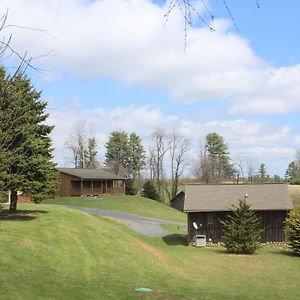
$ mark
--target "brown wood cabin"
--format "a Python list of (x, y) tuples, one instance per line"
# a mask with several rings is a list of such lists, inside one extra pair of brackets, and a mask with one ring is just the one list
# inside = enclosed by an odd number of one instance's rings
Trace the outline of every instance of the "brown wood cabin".
[(59, 173), (59, 179), (60, 183), (59, 188), (56, 194), (60, 196), (93, 196), (106, 194), (117, 195), (123, 195), (125, 191), (125, 178), (121, 176), (116, 175), (109, 171), (101, 169), (90, 169), (68, 168), (56, 168)]
[[(269, 242), (282, 242), (286, 241), (285, 228), (284, 221), (289, 211), (293, 209), (293, 205), (289, 194), (288, 187), (282, 184), (248, 184), (232, 185), (228, 184), (220, 185), (199, 185), (192, 184), (185, 187), (184, 212), (187, 212), (188, 232), (188, 240), (190, 244), (194, 244), (196, 234), (204, 234), (208, 242), (216, 243), (221, 241), (222, 233), (222, 226), (219, 220), (224, 220), (230, 213), (233, 205), (237, 206), (239, 199), (245, 198), (251, 209), (257, 214), (261, 221), (261, 226), (263, 230), (261, 241), (264, 243)], [(199, 227), (197, 232), (193, 226), (193, 222), (196, 222)]]
[(182, 191), (179, 193), (171, 200), (170, 205), (172, 207), (182, 212), (184, 209), (184, 205), (185, 193)]

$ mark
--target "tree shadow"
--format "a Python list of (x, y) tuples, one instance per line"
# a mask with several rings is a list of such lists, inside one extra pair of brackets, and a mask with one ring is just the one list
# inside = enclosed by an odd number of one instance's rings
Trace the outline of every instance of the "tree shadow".
[(28, 221), (33, 220), (42, 214), (48, 213), (47, 211), (39, 210), (19, 210), (15, 213), (9, 213), (9, 211), (7, 210), (2, 210), (4, 211), (0, 212), (0, 221)]
[(272, 250), (272, 254), (277, 255), (283, 256), (294, 257), (299, 257), (299, 255), (298, 255), (290, 249), (279, 249), (281, 250), (273, 251)]
[(179, 234), (175, 233), (173, 234), (167, 235), (161, 238), (168, 246), (180, 246), (178, 245), (184, 246), (188, 246), (187, 235), (183, 234)]
[(226, 249), (220, 246), (217, 246), (215, 249), (215, 253), (220, 254), (226, 255), (231, 254), (230, 252), (226, 251)]

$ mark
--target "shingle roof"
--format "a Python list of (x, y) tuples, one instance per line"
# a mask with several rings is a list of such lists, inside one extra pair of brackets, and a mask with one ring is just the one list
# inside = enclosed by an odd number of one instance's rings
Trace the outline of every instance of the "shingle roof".
[(200, 211), (204, 212), (215, 211), (230, 211), (233, 205), (237, 205), (240, 198), (241, 199), (245, 199), (245, 194), (249, 195), (246, 199), (252, 210), (288, 210), (293, 209), (293, 205), (289, 193), (287, 186), (282, 184), (249, 184), (231, 185), (227, 184), (219, 185), (202, 185), (186, 185), (185, 192), (184, 211)]
[(89, 169), (71, 168), (57, 168), (58, 171), (65, 174), (71, 175), (77, 177), (81, 179), (114, 179), (116, 180), (121, 179), (125, 179), (124, 177), (117, 175), (113, 174), (113, 173), (103, 169)]

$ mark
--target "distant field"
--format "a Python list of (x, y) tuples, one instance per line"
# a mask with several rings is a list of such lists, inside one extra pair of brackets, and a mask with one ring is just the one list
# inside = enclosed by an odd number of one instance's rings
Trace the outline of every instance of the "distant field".
[(42, 202), (45, 204), (60, 204), (73, 205), (105, 209), (117, 211), (132, 214), (163, 219), (168, 220), (177, 221), (181, 223), (186, 223), (186, 215), (170, 207), (153, 200), (142, 197), (137, 195), (138, 196), (103, 196), (100, 198), (88, 198), (76, 197), (58, 197), (53, 199), (49, 199)]
[(293, 201), (293, 203), (296, 209), (300, 211), (300, 186), (298, 185), (290, 185), (288, 186), (291, 196), (291, 197)]
[[(293, 256), (288, 251), (277, 248), (262, 248), (254, 256), (232, 255), (226, 254), (223, 248), (218, 246), (202, 249), (186, 246), (186, 238), (178, 233), (170, 234), (162, 238), (148, 238), (131, 231), (121, 224), (116, 222), (59, 206), (42, 205), (19, 205), (25, 210), (20, 217), (3, 221), (5, 219), (0, 213), (0, 252), (1, 262), (0, 267), (1, 299), (13, 300), (58, 299), (71, 300), (92, 299), (193, 299), (197, 300), (240, 299), (262, 299), (266, 300), (287, 299), (300, 299), (299, 279), (300, 275), (300, 257)], [(134, 290), (139, 287), (147, 287), (153, 289), (152, 293), (142, 294)], [(172, 231), (172, 224), (167, 228)]]

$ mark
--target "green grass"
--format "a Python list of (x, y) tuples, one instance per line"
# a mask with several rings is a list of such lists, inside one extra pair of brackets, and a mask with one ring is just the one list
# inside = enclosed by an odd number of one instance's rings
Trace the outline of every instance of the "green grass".
[(80, 197), (59, 197), (52, 199), (47, 200), (42, 203), (49, 204), (60, 204), (73, 205), (105, 209), (127, 213), (132, 214), (169, 220), (186, 223), (186, 215), (182, 213), (177, 210), (153, 200), (151, 200), (137, 195), (135, 196), (103, 196), (100, 198), (92, 199), (94, 198), (88, 199)]
[(300, 186), (299, 186), (293, 185), (295, 186), (289, 186), (290, 193), (295, 209), (296, 210), (300, 212)]
[[(0, 268), (1, 298), (6, 299), (67, 299), (239, 299), (300, 299), (299, 279), (300, 275), (300, 257), (295, 257), (285, 250), (277, 248), (263, 248), (254, 256), (227, 255), (222, 247), (215, 247), (200, 249), (186, 246), (186, 240), (180, 231), (161, 238), (148, 238), (131, 231), (121, 224), (108, 219), (101, 218), (58, 206), (42, 205), (24, 205), (19, 208), (40, 210), (40, 212), (23, 213), (20, 219), (0, 221), (0, 253), (1, 261)], [(141, 294), (133, 290), (138, 287), (147, 287), (153, 289), (153, 293)], [(170, 231), (175, 229), (168, 225)]]

